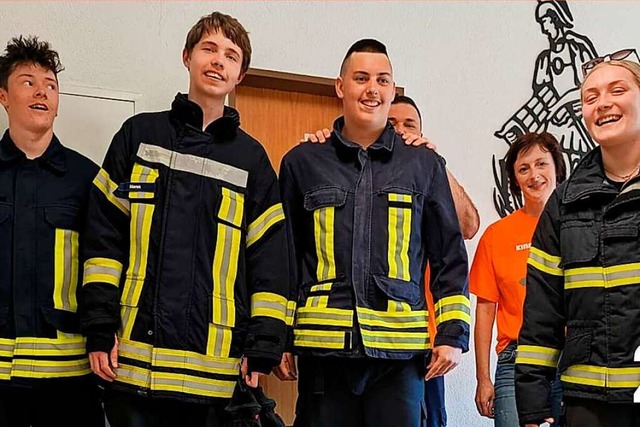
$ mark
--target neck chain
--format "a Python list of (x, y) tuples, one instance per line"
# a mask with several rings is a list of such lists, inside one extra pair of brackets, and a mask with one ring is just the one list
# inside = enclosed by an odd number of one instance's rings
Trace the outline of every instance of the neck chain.
[(630, 173), (626, 175), (620, 175), (613, 172), (605, 167), (605, 171), (611, 175), (622, 180), (626, 182), (630, 179), (635, 176), (640, 168), (640, 164), (639, 163)]

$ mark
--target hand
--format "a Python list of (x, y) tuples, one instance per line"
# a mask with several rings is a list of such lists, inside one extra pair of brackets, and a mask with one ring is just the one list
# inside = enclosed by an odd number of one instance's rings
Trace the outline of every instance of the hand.
[(317, 130), (314, 134), (305, 134), (305, 138), (301, 142), (321, 143), (325, 143), (327, 139), (331, 136), (331, 132), (329, 129), (325, 128), (321, 130)]
[[(525, 424), (524, 427), (539, 427), (539, 424), (531, 423), (527, 424)], [(554, 423), (554, 419), (552, 418), (546, 418), (545, 421), (546, 422), (550, 424), (552, 424)]]
[(246, 384), (250, 387), (255, 388), (259, 385), (259, 380), (260, 376), (265, 375), (260, 372), (254, 372), (248, 373), (248, 362), (246, 357), (243, 357), (241, 364), (241, 374), (244, 379)]
[(435, 151), (437, 150), (437, 145), (431, 142), (430, 140), (423, 136), (418, 134), (404, 132), (401, 135), (406, 145), (411, 145), (416, 146), (425, 145), (426, 147)]
[(295, 358), (293, 354), (289, 352), (283, 353), (280, 365), (274, 368), (273, 372), (280, 380), (285, 381), (293, 381), (297, 379), (297, 370), (296, 365)]
[(475, 399), (476, 407), (480, 415), (490, 418), (494, 418), (494, 403), (495, 395), (494, 386), (489, 378), (485, 379), (479, 380), (477, 384)]
[(441, 376), (449, 372), (459, 364), (461, 357), (462, 349), (445, 345), (435, 346), (432, 352), (431, 362), (427, 368), (428, 370), (424, 380), (429, 380), (436, 377)]
[(117, 376), (113, 369), (118, 368), (118, 339), (116, 335), (114, 345), (109, 354), (105, 352), (93, 352), (89, 353), (90, 366), (93, 372), (105, 381), (112, 382)]

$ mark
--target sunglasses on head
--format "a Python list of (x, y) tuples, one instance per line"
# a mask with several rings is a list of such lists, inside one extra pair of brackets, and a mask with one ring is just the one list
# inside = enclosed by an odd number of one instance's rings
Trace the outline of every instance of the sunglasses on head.
[(595, 58), (586, 62), (582, 65), (582, 69), (583, 77), (587, 75), (595, 66), (603, 62), (608, 62), (612, 60), (623, 60), (628, 58), (633, 55), (635, 62), (640, 63), (640, 59), (635, 49), (624, 49), (613, 53)]

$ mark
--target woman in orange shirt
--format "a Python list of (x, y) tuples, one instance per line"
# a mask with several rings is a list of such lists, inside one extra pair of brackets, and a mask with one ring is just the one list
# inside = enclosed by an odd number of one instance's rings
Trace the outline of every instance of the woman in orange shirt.
[[(526, 289), (527, 260), (532, 237), (540, 215), (552, 192), (566, 178), (566, 167), (559, 143), (551, 134), (544, 132), (539, 134), (531, 133), (521, 136), (509, 149), (505, 160), (511, 193), (523, 195), (524, 204), (522, 208), (489, 226), (480, 240), (470, 274), (470, 289), (477, 297), (475, 332), (476, 375), (477, 379), (476, 406), (481, 415), (492, 418), (496, 427), (519, 427), (515, 396), (514, 370), (517, 337), (522, 323), (523, 307)], [(493, 327), (497, 317), (497, 347), (498, 361), (495, 376), (495, 384), (490, 380), (490, 351)], [(558, 421), (561, 391), (559, 381), (555, 381), (553, 393), (554, 419)]]

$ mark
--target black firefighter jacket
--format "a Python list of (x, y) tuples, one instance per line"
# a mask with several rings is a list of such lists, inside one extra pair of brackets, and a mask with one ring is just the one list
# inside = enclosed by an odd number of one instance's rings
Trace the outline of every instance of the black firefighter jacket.
[(33, 385), (35, 381), (50, 378), (72, 378), (91, 374), (85, 348), (85, 339), (80, 333), (77, 313), (81, 274), (79, 263), (79, 235), (85, 216), (90, 186), (98, 168), (92, 161), (74, 151), (62, 146), (55, 135), (46, 150), (39, 158), (30, 160), (16, 147), (7, 130), (0, 142), (0, 385)]
[(297, 301), (293, 345), (300, 354), (406, 359), (429, 349), (428, 315), (424, 293), (424, 273), (427, 260), (430, 264), (438, 328), (435, 344), (455, 346), (467, 351), (470, 316), (467, 271), (467, 257), (443, 164), (432, 150), (406, 146), (389, 124), (374, 144), (366, 150), (341, 136), (344, 120), (340, 117), (334, 124), (334, 130), (326, 144), (303, 144), (291, 150), (283, 159), (280, 178), (285, 213), (291, 228), (292, 300)]
[(556, 368), (560, 370), (565, 396), (617, 403), (633, 404), (633, 396), (640, 383), (640, 362), (637, 355), (640, 339), (640, 178), (636, 177), (625, 184), (620, 191), (605, 179), (600, 148), (596, 148), (584, 158), (570, 178), (553, 193), (541, 217), (534, 235), (528, 263), (527, 284), (523, 323), (520, 334), (516, 364), (516, 394), (520, 422), (540, 422), (551, 413), (547, 400), (549, 381), (555, 378)]
[(166, 397), (205, 403), (214, 398), (231, 398), (237, 378), (240, 356), (245, 355), (257, 371), (267, 371), (280, 360), (285, 338), (288, 302), (287, 254), (283, 213), (275, 174), (262, 146), (239, 128), (239, 115), (234, 109), (226, 108), (223, 116), (202, 131), (202, 110), (183, 95), (178, 93), (170, 111), (137, 115), (126, 121), (114, 138), (91, 190), (83, 284), (83, 329), (88, 338), (88, 351), (109, 351), (113, 344), (113, 334), (118, 330), (119, 362), (114, 387), (154, 397)]

